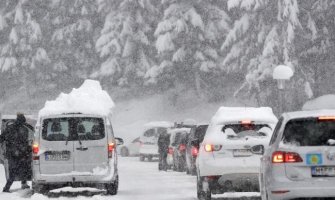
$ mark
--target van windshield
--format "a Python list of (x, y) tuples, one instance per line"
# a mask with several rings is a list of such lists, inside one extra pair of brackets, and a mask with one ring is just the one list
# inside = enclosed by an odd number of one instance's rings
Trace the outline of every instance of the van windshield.
[(320, 121), (316, 118), (308, 118), (306, 119), (297, 119), (291, 120), (286, 124), (282, 139), (283, 143), (296, 146), (318, 146), (335, 145), (335, 121)]
[(42, 131), (42, 139), (49, 141), (63, 141), (84, 140), (96, 140), (103, 139), (105, 136), (104, 126), (103, 119), (99, 118), (84, 117), (82, 118), (51, 118), (43, 120)]

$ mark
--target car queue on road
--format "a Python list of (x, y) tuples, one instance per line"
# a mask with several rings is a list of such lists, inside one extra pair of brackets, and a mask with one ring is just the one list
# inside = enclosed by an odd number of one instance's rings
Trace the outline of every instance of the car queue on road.
[(229, 192), (259, 192), (262, 200), (310, 199), (335, 198), (335, 110), (302, 111), (283, 113), (278, 120), (269, 107), (256, 108), (252, 107), (220, 107), (209, 123), (196, 124), (186, 127), (182, 123), (167, 127), (167, 132), (170, 136), (170, 146), (168, 150), (167, 162), (171, 170), (183, 172), (197, 176), (197, 196), (199, 200), (210, 200), (213, 195)]

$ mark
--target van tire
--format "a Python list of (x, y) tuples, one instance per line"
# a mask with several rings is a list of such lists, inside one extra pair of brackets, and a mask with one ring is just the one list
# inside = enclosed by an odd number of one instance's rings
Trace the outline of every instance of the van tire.
[(128, 157), (129, 155), (129, 151), (127, 147), (122, 147), (121, 150), (121, 156), (124, 157)]
[(148, 156), (148, 161), (151, 162), (153, 158), (152, 156)]
[(140, 155), (139, 159), (142, 163), (145, 159), (145, 156), (144, 155)]
[(119, 180), (118, 176), (117, 176), (114, 182), (106, 185), (107, 194), (110, 195), (116, 195), (118, 191)]
[(32, 185), (33, 194), (34, 193), (42, 194), (44, 195), (48, 194), (49, 190), (49, 187), (47, 185), (39, 184), (33, 182)]

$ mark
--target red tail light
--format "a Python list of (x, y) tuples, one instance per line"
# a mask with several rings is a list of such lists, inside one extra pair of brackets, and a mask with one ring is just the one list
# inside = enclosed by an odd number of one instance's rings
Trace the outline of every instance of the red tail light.
[(272, 163), (292, 163), (303, 162), (303, 160), (299, 154), (298, 153), (290, 152), (277, 151), (273, 153), (272, 158)]
[(168, 150), (168, 154), (172, 155), (173, 153), (174, 152), (172, 147), (169, 147)]
[(334, 121), (335, 120), (335, 116), (321, 116), (317, 118), (319, 119), (317, 120), (322, 121)]
[(222, 145), (218, 145), (206, 144), (204, 147), (206, 152), (220, 151), (222, 147)]
[(38, 157), (39, 149), (39, 145), (37, 144), (33, 144), (32, 148), (33, 156), (33, 160), (39, 160), (39, 155)]
[(193, 146), (191, 150), (192, 156), (197, 156), (198, 154), (198, 148), (194, 147)]
[(33, 154), (38, 154), (39, 150), (39, 145), (37, 144), (33, 144), (32, 150)]
[(184, 144), (180, 144), (179, 146), (179, 150), (182, 151), (186, 150), (186, 145)]
[(114, 143), (109, 143), (108, 146), (108, 158), (112, 158), (113, 152), (114, 151), (115, 145)]

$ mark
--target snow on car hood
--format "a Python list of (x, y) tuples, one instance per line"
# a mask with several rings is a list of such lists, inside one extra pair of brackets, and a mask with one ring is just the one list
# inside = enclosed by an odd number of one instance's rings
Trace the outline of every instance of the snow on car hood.
[(39, 112), (39, 118), (42, 117), (52, 115), (57, 115), (67, 113), (77, 113), (98, 115), (102, 115), (107, 116), (111, 115), (113, 109), (115, 105), (112, 99), (107, 92), (103, 90), (99, 82), (94, 80), (85, 80), (83, 84), (77, 89), (75, 88), (68, 94), (62, 93), (54, 100), (50, 101), (46, 101), (45, 105)]

